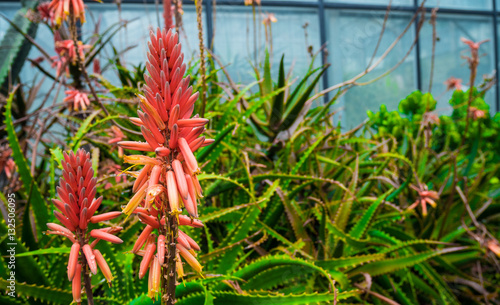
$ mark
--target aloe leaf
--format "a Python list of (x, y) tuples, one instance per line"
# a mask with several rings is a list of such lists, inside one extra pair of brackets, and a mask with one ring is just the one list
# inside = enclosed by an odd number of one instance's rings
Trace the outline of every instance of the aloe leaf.
[(235, 125), (235, 123), (231, 123), (218, 133), (213, 143), (203, 149), (196, 154), (197, 160), (200, 162), (204, 162), (206, 159), (210, 154), (230, 132), (234, 129)]
[(314, 89), (324, 72), (326, 71), (327, 67), (324, 67), (320, 72), (306, 90), (302, 94), (293, 105), (290, 106), (290, 111), (285, 112), (285, 117), (280, 125), (278, 130), (281, 131), (287, 130), (297, 119), (305, 104), (309, 99), (310, 94)]
[[(292, 258), (283, 255), (283, 256), (270, 256), (263, 257), (243, 267), (232, 275), (244, 280), (248, 280), (262, 272), (270, 268), (281, 266), (298, 266), (299, 268), (295, 269), (295, 273), (300, 273), (302, 268), (307, 269), (312, 269), (318, 272), (330, 281), (330, 277), (341, 284), (342, 288), (348, 286), (348, 280), (346, 276), (339, 272), (328, 272), (311, 262), (297, 258)], [(283, 275), (283, 280), (286, 280), (286, 275)]]
[(100, 111), (98, 110), (99, 111), (95, 111), (88, 116), (80, 126), (74, 137), (72, 138), (72, 142), (70, 146), (71, 146), (73, 151), (76, 152), (80, 146), (80, 143), (84, 136), (88, 133), (89, 129), (89, 127), (93, 119), (98, 115)]
[(270, 56), (268, 51), (266, 47), (265, 54), (264, 73), (262, 96), (268, 95), (268, 94), (272, 92), (272, 82), (271, 73), (270, 60)]
[[(7, 237), (0, 242), (0, 247), (1, 253), (8, 254), (8, 251), (14, 248), (16, 252), (16, 281), (21, 282), (35, 283), (42, 285), (49, 285), (49, 282), (40, 267), (32, 256), (24, 256), (18, 257), (23, 253), (28, 252), (26, 248), (14, 234), (10, 225), (8, 227), (2, 219), (0, 222), (0, 236)], [(8, 257), (3, 258), (5, 265), (9, 265), (7, 261)]]
[[(15, 290), (17, 295), (45, 301), (54, 304), (62, 304), (66, 305), (71, 303), (73, 299), (71, 291), (48, 287), (39, 285), (35, 285), (17, 282), (16, 281)], [(0, 279), (0, 289), (5, 291), (10, 284), (4, 279)]]
[[(267, 203), (275, 192), (279, 184), (279, 180), (277, 179), (259, 199), (260, 205), (248, 208), (240, 220), (228, 234), (221, 243), (220, 248), (229, 246), (247, 237), (250, 230), (256, 221), (262, 209), (266, 207)], [(231, 264), (227, 262), (234, 262), (241, 250), (241, 246), (237, 246), (232, 248), (220, 257), (217, 272), (222, 274), (226, 272), (231, 268)]]
[(431, 258), (448, 253), (460, 251), (467, 249), (469, 247), (454, 247), (445, 249), (425, 252), (423, 253), (411, 254), (401, 257), (381, 260), (373, 263), (361, 266), (349, 272), (351, 276), (362, 273), (367, 273), (373, 276), (390, 273), (401, 269), (411, 267), (415, 265), (423, 262)]
[(49, 216), (47, 211), (48, 207), (40, 191), (36, 182), (31, 175), (30, 168), (25, 158), (15, 131), (12, 118), (12, 105), (14, 94), (13, 92), (7, 100), (5, 115), (5, 122), (7, 134), (10, 146), (12, 150), (12, 154), (25, 189), (26, 191), (30, 191), (29, 195), (36, 220), (36, 224), (40, 232), (45, 228), (45, 224), (48, 222)]
[(22, 257), (39, 255), (54, 254), (61, 254), (70, 253), (71, 248), (69, 247), (61, 247), (57, 248), (51, 248), (41, 249), (33, 251), (25, 252), (17, 254), (16, 257)]
[[(326, 302), (341, 301), (356, 296), (361, 293), (359, 290), (352, 290), (335, 294), (336, 293), (328, 293), (320, 294), (316, 293), (312, 294), (286, 295), (277, 295), (273, 293), (260, 292), (257, 294), (238, 294), (233, 292), (213, 291), (214, 301), (215, 305), (229, 304), (248, 305), (263, 304), (286, 305), (316, 304), (322, 302)], [(178, 305), (198, 305), (204, 302), (204, 295), (200, 293), (178, 300)]]
[[(11, 25), (0, 43), (0, 88), (5, 89), (7, 88), (9, 78), (13, 80), (17, 79), (25, 62), (31, 48), (31, 43), (24, 37), (23, 32), (32, 37), (36, 36), (38, 25), (29, 21), (25, 16), (28, 10), (28, 7), (22, 7), (16, 14), (12, 22), (1, 13), (0, 16), (9, 22)], [(37, 1), (33, 1), (30, 6), (34, 7)]]
[[(278, 126), (281, 121), (283, 114), (285, 93), (283, 89), (273, 100), (273, 103), (269, 123), (270, 127), (274, 129), (274, 128)], [(279, 77), (277, 87), (274, 89), (281, 89), (285, 87), (285, 81), (284, 58), (284, 54), (283, 54), (280, 62), (279, 73)]]
[(385, 199), (392, 190), (392, 189), (387, 192), (381, 196), (374, 202), (370, 205), (363, 215), (359, 221), (357, 221), (353, 228), (349, 231), (349, 235), (355, 238), (362, 238), (364, 234), (370, 225), (374, 217), (381, 206), (382, 206)]

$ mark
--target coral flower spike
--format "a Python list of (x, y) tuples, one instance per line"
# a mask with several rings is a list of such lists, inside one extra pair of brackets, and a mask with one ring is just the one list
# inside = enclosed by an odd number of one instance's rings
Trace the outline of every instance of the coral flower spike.
[[(102, 197), (96, 198), (96, 181), (89, 153), (86, 153), (82, 148), (75, 153), (65, 154), (62, 163), (63, 170), (57, 191), (59, 199), (51, 199), (57, 209), (53, 213), (62, 225), (51, 223), (46, 224), (49, 229), (46, 233), (67, 237), (72, 243), (68, 264), (68, 278), (72, 283), (72, 287), (74, 302), (81, 303), (81, 285), (83, 276), (86, 289), (91, 290), (89, 271), (96, 275), (98, 266), (109, 284), (112, 279), (111, 271), (102, 254), (95, 247), (100, 239), (114, 243), (122, 243), (122, 240), (114, 235), (121, 230), (121, 227), (107, 227), (99, 229), (92, 229), (88, 235), (88, 224), (111, 220), (119, 216), (122, 212), (110, 212), (93, 216), (102, 202)], [(87, 290), (87, 299), (92, 298), (92, 291)], [(91, 243), (90, 237), (95, 238)]]
[[(209, 120), (193, 115), (195, 103), (199, 93), (193, 93), (189, 76), (184, 77), (186, 67), (177, 34), (173, 30), (157, 29), (156, 33), (151, 30), (146, 67), (149, 73), (144, 76), (146, 84), (143, 88), (143, 95), (139, 95), (140, 107), (137, 118), (130, 118), (131, 122), (140, 127), (145, 142), (121, 141), (117, 144), (125, 149), (146, 152), (154, 152), (155, 158), (139, 155), (125, 156), (125, 162), (145, 166), (133, 176), (137, 176), (133, 188), (134, 194), (122, 212), (129, 215), (134, 213), (145, 226), (131, 252), (143, 256), (139, 276), (144, 277), (149, 269), (148, 282), (148, 295), (155, 299), (159, 293), (168, 304), (175, 304), (176, 272), (179, 277), (184, 274), (183, 267), (178, 258), (182, 257), (196, 272), (200, 273), (202, 268), (196, 259), (193, 250), (200, 249), (194, 240), (178, 229), (178, 225), (197, 227), (204, 225), (197, 218), (197, 200), (203, 196), (197, 176), (200, 171), (194, 152), (201, 147), (209, 145), (213, 141), (201, 136)], [(181, 215), (183, 207), (188, 215)], [(166, 279), (162, 284), (159, 278)]]

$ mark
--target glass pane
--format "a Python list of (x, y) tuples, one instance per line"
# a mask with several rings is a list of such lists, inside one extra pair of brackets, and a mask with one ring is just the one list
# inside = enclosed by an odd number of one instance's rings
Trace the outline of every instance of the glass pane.
[[(117, 9), (116, 5), (110, 4), (88, 3), (89, 11), (88, 22), (83, 25), (83, 37), (90, 37), (94, 32), (96, 23), (100, 21), (100, 32), (102, 33), (120, 19), (130, 21), (130, 23), (116, 34), (113, 38), (111, 42), (118, 50), (123, 50), (132, 47), (123, 57), (129, 64), (136, 65), (140, 63), (144, 63), (146, 59), (147, 42), (149, 39), (149, 29), (158, 27), (158, 25), (163, 26), (163, 12), (161, 4), (157, 13), (155, 4), (121, 4), (121, 14)], [(193, 52), (196, 52), (198, 44), (198, 37), (195, 8), (193, 5), (184, 5), (183, 24), (184, 33), (180, 35), (185, 57), (188, 61), (192, 56)], [(105, 51), (106, 57), (112, 58), (113, 53), (110, 45)], [(207, 28), (204, 22), (204, 30)]]
[[(387, 49), (404, 30), (407, 26), (411, 19), (411, 15), (395, 13), (391, 14), (386, 25), (386, 30), (381, 40), (379, 49), (374, 57), (373, 55), (382, 27), (385, 12), (365, 12), (345, 10), (327, 10), (329, 62), (333, 63), (329, 71), (330, 86), (350, 79), (363, 72), (369, 64), (376, 63)], [(389, 110), (395, 110), (400, 100), (412, 92), (416, 87), (415, 50), (412, 50), (403, 62), (393, 71), (388, 75), (370, 84), (350, 89), (336, 104), (342, 110), (340, 114), (343, 127), (348, 129), (357, 125), (366, 119), (366, 110), (379, 110), (380, 105), (385, 104)], [(373, 80), (392, 68), (405, 57), (414, 41), (414, 28), (412, 24), (409, 30), (395, 46), (389, 54), (378, 66), (365, 76), (357, 81), (362, 83)]]
[[(258, 8), (255, 18), (255, 24), (251, 7), (235, 6), (219, 6), (217, 9), (214, 27), (215, 51), (224, 65), (228, 65), (227, 70), (235, 82), (249, 83), (255, 81), (254, 72), (251, 63), (263, 63), (265, 58), (266, 32), (262, 24), (267, 14), (274, 14), (277, 21), (271, 23), (270, 30), (267, 31), (267, 40), (272, 41), (272, 48), (271, 57), (273, 78), (277, 78), (280, 56), (285, 53), (284, 63), (287, 71), (293, 66), (293, 76), (303, 76), (308, 69), (311, 62), (310, 52), (315, 53), (320, 49), (318, 13), (316, 9), (308, 8), (288, 8), (266, 7)], [(320, 65), (320, 55), (315, 64)], [(255, 26), (257, 31), (253, 31)]]
[[(351, 0), (353, 1), (345, 0), (325, 0), (326, 2), (330, 2), (346, 4), (360, 4), (381, 5), (388, 5), (390, 2), (390, 0)], [(392, 2), (392, 6), (404, 5), (405, 6), (413, 6), (413, 0), (393, 0)]]
[[(439, 97), (438, 104), (438, 110), (445, 113), (452, 112), (448, 102), (452, 92), (450, 91), (446, 92), (446, 86), (444, 82), (451, 77), (461, 78), (465, 90), (469, 85), (469, 71), (467, 63), (463, 56), (469, 56), (469, 47), (459, 40), (463, 37), (473, 41), (480, 41), (486, 39), (493, 39), (493, 27), (491, 18), (486, 17), (459, 15), (446, 15), (442, 14), (438, 15), (437, 30), (439, 40), (436, 44), (435, 61), (435, 66), (433, 76), (432, 92), (436, 98)], [(432, 28), (428, 22), (426, 22), (421, 34), (421, 57), (422, 87), (427, 90), (429, 86), (431, 68), (432, 46)], [(491, 76), (495, 70), (494, 59), (494, 42), (490, 41), (481, 45), (479, 54), (481, 54), (476, 81), (476, 86), (481, 83), (484, 76)], [(490, 105), (494, 105), (495, 96), (493, 87), (486, 96), (486, 100)]]
[[(493, 9), (493, 4), (492, 0), (427, 0), (425, 6), (428, 7), (435, 7), (437, 6), (441, 8), (463, 9), (480, 10), (489, 10)], [(422, 3), (422, 0), (419, 0), (419, 3)]]

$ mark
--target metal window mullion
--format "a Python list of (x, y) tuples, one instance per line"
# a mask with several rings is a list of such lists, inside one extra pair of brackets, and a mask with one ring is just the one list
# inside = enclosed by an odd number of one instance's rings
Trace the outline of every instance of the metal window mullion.
[[(327, 42), (326, 35), (326, 30), (325, 11), (324, 0), (318, 0), (318, 12), (320, 33), (320, 47), (325, 46), (321, 52), (321, 62), (324, 67), (328, 62), (327, 58), (326, 43)], [(323, 88), (325, 89), (329, 87), (328, 74), (328, 70), (322, 75)], [(329, 93), (326, 93), (323, 98), (325, 105), (329, 100)]]
[(206, 21), (207, 27), (206, 25), (207, 41), (206, 46), (212, 50), (212, 52), (214, 51), (213, 36), (213, 9), (211, 0), (206, 0), (205, 11), (206, 9)]
[(498, 70), (499, 66), (499, 58), (498, 37), (497, 17), (497, 13), (496, 0), (492, 0), (493, 2), (493, 35), (494, 49), (495, 69), (496, 73), (495, 78), (495, 87), (496, 85), (495, 96), (496, 112), (500, 112), (500, 99)]
[[(421, 70), (420, 55), (420, 36), (418, 30), (419, 19), (418, 15), (415, 19), (414, 27), (415, 31), (414, 35), (416, 35), (416, 40), (415, 51), (416, 55), (415, 57), (416, 75), (417, 90), (422, 90), (422, 75)], [(419, 6), (418, 1), (419, 0), (414, 0), (414, 13), (418, 13)]]

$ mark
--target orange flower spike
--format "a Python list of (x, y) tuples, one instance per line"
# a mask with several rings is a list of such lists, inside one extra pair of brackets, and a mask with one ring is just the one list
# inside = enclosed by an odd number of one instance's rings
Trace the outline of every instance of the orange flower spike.
[(101, 271), (106, 279), (109, 285), (111, 286), (111, 282), (113, 278), (111, 271), (103, 256), (102, 255), (99, 250), (95, 249), (93, 252), (98, 266)]

